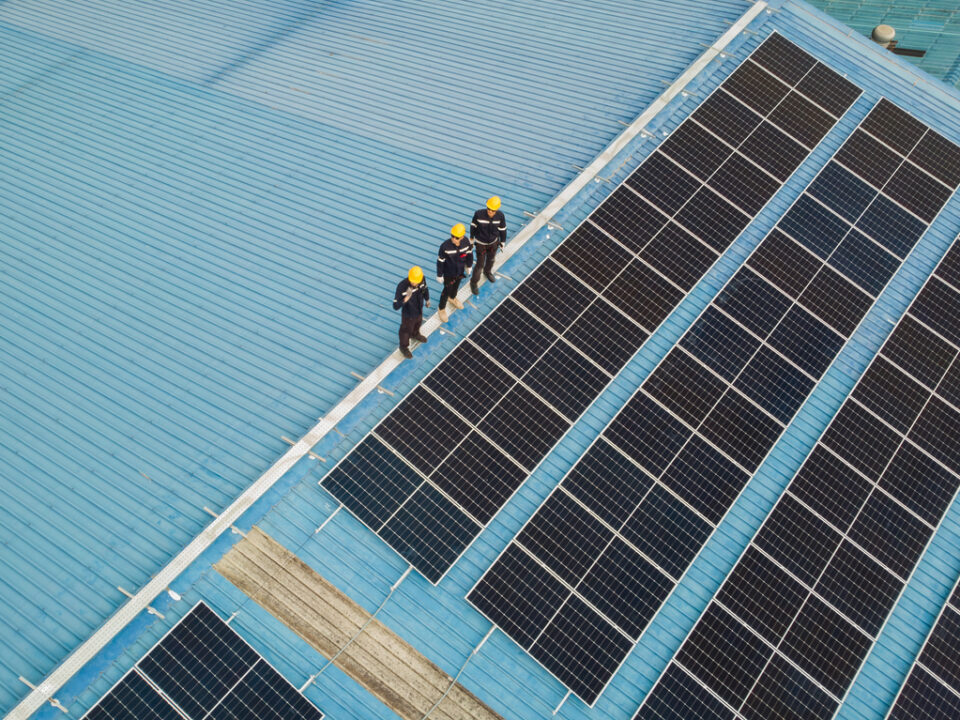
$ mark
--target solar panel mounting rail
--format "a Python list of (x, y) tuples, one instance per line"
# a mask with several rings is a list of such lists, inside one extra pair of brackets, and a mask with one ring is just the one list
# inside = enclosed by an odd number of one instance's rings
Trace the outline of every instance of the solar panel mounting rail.
[[(775, 32), (654, 152), (320, 482), (323, 487), (433, 584), (438, 582), (591, 403), (736, 238), (857, 97), (860, 91)], [(808, 64), (802, 73), (794, 70), (800, 60)]]
[(827, 720), (835, 715), (960, 486), (960, 325), (960, 243), (955, 242), (854, 388), (644, 702), (634, 720), (698, 719), (723, 720), (769, 718)]

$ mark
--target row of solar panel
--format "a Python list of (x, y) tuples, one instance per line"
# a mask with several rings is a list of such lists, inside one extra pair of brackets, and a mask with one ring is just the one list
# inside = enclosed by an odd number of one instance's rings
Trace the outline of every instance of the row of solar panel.
[(176, 624), (146, 656), (130, 671), (84, 716), (85, 720), (249, 720), (321, 720), (323, 714), (317, 709), (207, 606), (201, 602)]
[(960, 582), (958, 582), (921, 650), (888, 715), (888, 720), (947, 720), (960, 717)]
[(637, 716), (637, 720), (767, 718), (826, 720), (834, 715), (935, 530), (960, 487), (960, 364), (960, 243), (955, 243), (857, 384), (684, 643)]
[[(944, 146), (943, 138), (924, 128), (902, 156), (883, 144), (917, 121), (887, 101), (880, 101), (716, 299), (657, 368), (469, 594), (470, 601), (588, 703), (594, 701), (710, 535), (928, 224), (887, 194), (901, 175), (921, 174), (935, 190), (935, 203), (925, 205), (924, 215), (932, 219), (954, 191), (907, 159), (919, 146)], [(868, 153), (896, 156), (874, 189), (858, 168), (877, 170)], [(841, 158), (855, 169), (852, 173), (838, 163)], [(960, 158), (956, 146), (947, 151)]]
[[(800, 367), (811, 365), (811, 354), (799, 341), (821, 344), (826, 337), (835, 353), (843, 338), (799, 308), (769, 344), (770, 352), (757, 352), (793, 301), (750, 270), (741, 270), (698, 324), (684, 337), (685, 349), (675, 349), (614, 420), (472, 591), (467, 598), (589, 704), (596, 699), (654, 613), (766, 450), (745, 447), (756, 440), (772, 443), (783, 426), (765, 410), (726, 386), (741, 374), (749, 387), (761, 387), (765, 378), (778, 378), (793, 385), (793, 399), (810, 390), (816, 380)], [(816, 276), (826, 278), (824, 293), (836, 286), (835, 274), (816, 273), (824, 263), (783, 234), (774, 234), (756, 256), (780, 263), (785, 241), (805, 255), (809, 277), (794, 282), (800, 290)], [(806, 72), (823, 67), (776, 34), (754, 53), (761, 63), (789, 54), (793, 64), (803, 55)], [(715, 97), (725, 98), (726, 82), (664, 144), (664, 152), (685, 127), (711, 115)], [(741, 82), (742, 72), (762, 72), (748, 61), (727, 82), (757, 92), (757, 81)], [(847, 107), (860, 93), (846, 81), (835, 76)], [(793, 412), (783, 397), (770, 393), (785, 421)], [(692, 163), (714, 154), (693, 143)], [(786, 96), (780, 92), (763, 110), (774, 114)], [(730, 346), (740, 340), (739, 354), (727, 355)], [(703, 492), (704, 479), (712, 480), (712, 492)], [(783, 356), (793, 350), (799, 359), (791, 362)], [(767, 74), (766, 87), (780, 83)], [(740, 373), (753, 355), (757, 358), (744, 373)], [(700, 437), (689, 430), (703, 424)], [(802, 83), (806, 73), (790, 79)]]
[[(729, 79), (570, 236), (321, 482), (328, 491), (433, 583), (438, 581), (579, 416), (723, 252), (810, 150), (834, 124), (836, 118), (807, 99), (801, 89), (833, 112), (842, 112), (860, 92), (824, 66), (811, 61), (795, 90), (771, 74), (777, 54), (791, 43), (774, 34)], [(779, 162), (774, 176), (750, 160), (788, 149), (789, 161)], [(802, 114), (777, 113), (785, 104), (802, 110)], [(778, 117), (787, 134), (771, 124)]]

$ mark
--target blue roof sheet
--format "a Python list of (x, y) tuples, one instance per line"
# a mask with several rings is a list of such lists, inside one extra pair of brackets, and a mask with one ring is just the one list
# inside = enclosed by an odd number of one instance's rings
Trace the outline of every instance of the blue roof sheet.
[[(0, 263), (3, 322), (0, 326), (0, 489), (5, 497), (0, 516), (0, 714), (27, 691), (18, 676), (37, 682), (125, 601), (117, 586), (135, 591), (208, 522), (204, 506), (220, 511), (277, 458), (286, 447), (280, 436), (298, 437), (356, 383), (349, 372), (368, 373), (394, 345), (397, 320), (389, 304), (398, 277), (413, 260), (427, 265), (450, 223), (465, 219), (490, 192), (500, 193), (514, 232), (527, 211), (537, 211), (602, 148), (677, 75), (747, 7), (741, 0), (705, 0), (681, 12), (662, 0), (624, 9), (612, 1), (558, 3), (546, 14), (536, 3), (234, 2), (26, 2), (0, 2)], [(678, 28), (690, 42), (670, 42)]]
[[(611, 385), (463, 557), (438, 588), (412, 573), (383, 608), (377, 617), (453, 676), (469, 660), (459, 681), (507, 718), (541, 718), (550, 714), (565, 697), (565, 688), (501, 633), (494, 633), (478, 654), (470, 655), (489, 629), (489, 622), (472, 609), (462, 597), (635, 388), (882, 94), (909, 110), (951, 140), (959, 141), (958, 96), (938, 84), (915, 83), (903, 63), (879, 54), (866, 40), (853, 36), (801, 2), (783, 2), (752, 23), (750, 30), (730, 46), (731, 58), (713, 64), (690, 88), (692, 97), (678, 98), (649, 128), (660, 136), (675, 127), (740, 59), (774, 28), (836, 69), (849, 75), (866, 93), (730, 250)], [(755, 477), (593, 710), (573, 697), (563, 704), (557, 717), (629, 719), (845, 396), (960, 228), (960, 200), (954, 197), (883, 295)], [(336, 510), (336, 502), (316, 484), (336, 458), (344, 454), (411, 387), (453, 346), (456, 338), (437, 336), (417, 354), (415, 362), (405, 363), (386, 382), (397, 395), (371, 395), (339, 426), (345, 437), (330, 437), (318, 449), (327, 463), (305, 459), (242, 519), (241, 528), (256, 523), (371, 612), (379, 606), (406, 565), (385, 545), (346, 512), (340, 512), (319, 534), (315, 529)], [(210, 568), (237, 536), (225, 535), (173, 585), (185, 600), (173, 604), (165, 595), (155, 605), (167, 615), (164, 622), (144, 614), (57, 696), (83, 712), (196, 600), (204, 598), (223, 615), (239, 611), (237, 628), (271, 662), (297, 685), (324, 664), (325, 659)], [(931, 623), (941, 601), (960, 571), (960, 503), (954, 503), (854, 686), (840, 717), (881, 718)], [(283, 110), (277, 119), (251, 97), (219, 96), (214, 106), (222, 109), (206, 127), (232, 120), (244, 125), (221, 105), (245, 118), (275, 119), (279, 135), (290, 138), (292, 144), (283, 146), (305, 187), (321, 186), (309, 163), (297, 162), (292, 127), (305, 137), (317, 128), (300, 108)], [(391, 718), (396, 716), (337, 669), (331, 666), (306, 693), (333, 720), (352, 717)], [(464, 192), (436, 177), (434, 194), (424, 199), (424, 212), (438, 216), (429, 222), (443, 227), (442, 212), (467, 206), (481, 192), (482, 182)], [(39, 611), (28, 609), (19, 630), (29, 641), (22, 643), (23, 662), (33, 663), (39, 675), (46, 659), (32, 644), (37, 633), (27, 628), (27, 618), (66, 612), (82, 599), (88, 608), (87, 589)], [(540, 232), (504, 271), (515, 279), (529, 271), (560, 239), (545, 230)], [(611, 186), (600, 182), (583, 191), (556, 220), (570, 229), (608, 192)], [(510, 289), (510, 282), (483, 289), (478, 312), (457, 313), (450, 329), (461, 334), (480, 319)], [(639, 138), (609, 165), (615, 182), (656, 146), (657, 140)], [(393, 318), (386, 312), (371, 317), (370, 364), (392, 344)], [(273, 234), (262, 224), (258, 232), (244, 232), (243, 241), (230, 245), (226, 238), (221, 258), (267, 245), (284, 234)], [(304, 404), (324, 396), (325, 382), (315, 383), (306, 389), (292, 371), (282, 387), (294, 405), (299, 392)], [(156, 560), (145, 570), (148, 543), (134, 540), (127, 572), (144, 572), (156, 567)], [(74, 526), (57, 540), (65, 544), (65, 552), (55, 542), (49, 551), (67, 556), (87, 540)], [(299, 251), (342, 253), (339, 266), (361, 245), (352, 242), (333, 251), (296, 240)], [(256, 430), (235, 424), (236, 447), (257, 448)], [(212, 407), (200, 406), (180, 412), (198, 426), (217, 427), (218, 413), (205, 420), (196, 411), (200, 407), (213, 414)], [(310, 359), (325, 370), (344, 372), (358, 367), (349, 361)], [(247, 212), (240, 201), (230, 207), (243, 213), (230, 228), (241, 233), (258, 213)], [(23, 560), (26, 576), (18, 591), (40, 587), (43, 578)], [(540, 196), (526, 184), (536, 173), (515, 181), (532, 199), (529, 207), (536, 209), (550, 196)], [(187, 502), (151, 520), (174, 522), (193, 509)], [(397, 272), (400, 262), (384, 262), (376, 269), (381, 287)], [(675, 50), (689, 45), (691, 60), (701, 50), (694, 40), (660, 40)], [(101, 582), (98, 568), (87, 576), (66, 565), (74, 589), (79, 585), (74, 578)], [(275, 211), (275, 220), (292, 222), (287, 212), (313, 228), (291, 205)], [(240, 390), (240, 383), (203, 384), (213, 394)], [(668, 18), (644, 28), (644, 38), (659, 32), (668, 37)], [(350, 137), (351, 153), (385, 141)], [(423, 159), (413, 148), (409, 156), (383, 156), (398, 165)], [(534, 155), (545, 166), (570, 160), (558, 154)], [(7, 702), (22, 692), (0, 676)], [(68, 626), (82, 640), (83, 622), (71, 625), (58, 618), (50, 627)], [(411, 253), (431, 250), (430, 241), (410, 240)], [(51, 68), (76, 61), (50, 51)], [(330, 277), (337, 296), (357, 289)], [(315, 289), (306, 277), (293, 284), (299, 294)], [(218, 166), (219, 172), (235, 172), (237, 155)], [(277, 396), (273, 412), (287, 413), (287, 398)], [(202, 479), (225, 494), (230, 494), (204, 470)], [(261, 290), (249, 290), (248, 305), (259, 305)], [(302, 332), (300, 322), (282, 325), (295, 336)], [(190, 85), (192, 103), (208, 94)], [(343, 130), (325, 127), (331, 137), (349, 137)], [(60, 453), (57, 463), (76, 462), (71, 453)], [(284, 427), (274, 431), (294, 434), (304, 426)], [(58, 717), (51, 708), (38, 712), (36, 717)], [(38, 515), (45, 530), (53, 526), (49, 516)], [(247, 483), (255, 473), (240, 477), (240, 471), (229, 477)], [(165, 88), (184, 85), (164, 77)], [(284, 53), (269, 44), (279, 64)], [(257, 358), (276, 358), (277, 347)], [(42, 378), (33, 386), (50, 394)], [(271, 161), (265, 152), (252, 165)], [(27, 70), (17, 83), (31, 83)], [(125, 497), (130, 487), (109, 494)], [(733, 18), (744, 9), (731, 4)], [(91, 267), (98, 268), (95, 258), (84, 259)], [(278, 447), (264, 448), (265, 459)], [(572, 149), (583, 138), (567, 140)], [(353, 177), (370, 177), (355, 168)], [(0, 551), (0, 561), (15, 562)], [(315, 137), (312, 147), (326, 147)], [(333, 9), (351, 14), (338, 3)], [(619, 73), (619, 60), (609, 60)], [(586, 151), (595, 154), (602, 142)], [(1, 130), (8, 111), (0, 115)]]

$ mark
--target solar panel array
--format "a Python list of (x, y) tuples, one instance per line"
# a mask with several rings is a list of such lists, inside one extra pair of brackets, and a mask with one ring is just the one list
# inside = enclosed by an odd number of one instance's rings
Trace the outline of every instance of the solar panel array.
[(960, 582), (958, 582), (952, 595), (944, 606), (911, 671), (902, 687), (888, 715), (888, 720), (954, 720), (960, 717)]
[(825, 720), (834, 715), (960, 485), (960, 358), (960, 244), (955, 243), (865, 372), (647, 698), (635, 720), (766, 718)]
[(960, 150), (886, 100), (880, 101), (696, 322), (647, 379), (468, 595), (470, 601), (587, 703), (593, 703), (613, 674), (901, 263), (960, 182)]
[(246, 720), (321, 720), (323, 714), (317, 709), (207, 606), (201, 602), (186, 616), (83, 717), (89, 720)]
[(564, 434), (758, 212), (858, 96), (859, 90), (779, 35), (773, 33), (703, 104), (446, 358), (322, 481), (322, 486), (434, 584), (438, 581)]

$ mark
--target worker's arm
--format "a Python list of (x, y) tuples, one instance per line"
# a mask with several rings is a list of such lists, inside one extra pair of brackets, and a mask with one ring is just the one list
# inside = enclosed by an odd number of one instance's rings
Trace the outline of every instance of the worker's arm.
[(442, 278), (444, 275), (444, 268), (445, 260), (444, 245), (441, 245), (437, 262), (437, 278)]
[(406, 300), (409, 299), (409, 296), (405, 298), (402, 290), (403, 286), (402, 281), (397, 287), (393, 304), (395, 310), (401, 309)]
[(505, 217), (501, 211), (500, 213), (498, 230), (499, 232), (499, 243), (502, 247), (506, 240), (506, 228)]
[(476, 234), (478, 226), (477, 222), (479, 211), (474, 213), (471, 223), (470, 230), (470, 237), (471, 245), (476, 239)]

